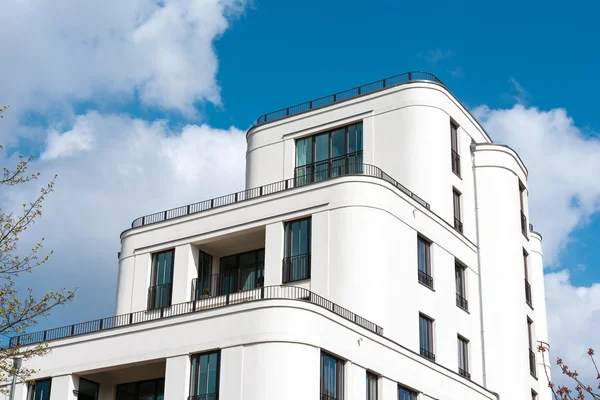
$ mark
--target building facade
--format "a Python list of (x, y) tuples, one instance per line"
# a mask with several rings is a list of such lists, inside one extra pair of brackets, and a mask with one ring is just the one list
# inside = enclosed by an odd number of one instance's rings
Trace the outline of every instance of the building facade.
[(529, 224), (527, 169), (513, 149), (493, 143), (479, 123), (435, 76), (425, 73), (411, 72), (263, 115), (247, 133), (246, 189), (237, 193), (138, 218), (121, 236), (115, 316), (13, 338), (11, 344), (25, 346), (47, 340), (51, 354), (28, 361), (25, 366), (37, 369), (35, 384), (18, 384), (15, 398), (22, 400), (98, 399), (103, 400), (259, 400), (273, 399), (370, 400), (496, 400), (551, 400), (545, 377), (549, 372), (535, 348), (548, 345), (541, 238)]

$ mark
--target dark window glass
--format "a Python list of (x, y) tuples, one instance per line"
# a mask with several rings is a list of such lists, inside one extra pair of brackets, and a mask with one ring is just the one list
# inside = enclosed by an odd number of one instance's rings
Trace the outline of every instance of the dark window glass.
[(399, 385), (398, 388), (398, 400), (417, 400), (417, 393), (414, 391), (405, 387)]
[(326, 353), (322, 352), (321, 355), (321, 400), (343, 400), (343, 376), (344, 362), (337, 358)]
[(78, 389), (77, 400), (98, 400), (99, 385), (98, 383), (84, 379), (85, 378), (79, 378), (79, 385)]
[(458, 336), (457, 340), (458, 346), (458, 360), (459, 374), (465, 377), (470, 378), (468, 358), (468, 340)]
[(463, 228), (461, 210), (461, 193), (459, 192), (455, 189), (453, 189), (453, 201), (454, 221), (454, 225), (455, 229), (459, 231), (461, 233), (463, 232)]
[(451, 123), (451, 157), (452, 171), (460, 177), (461, 172), (460, 171), (460, 156), (458, 150), (458, 136), (457, 131), (458, 127), (455, 124)]
[(433, 361), (435, 360), (434, 350), (433, 345), (433, 320), (423, 315), (420, 315), (419, 320), (420, 349), (421, 355)]
[(374, 373), (367, 372), (366, 375), (366, 400), (377, 400), (377, 383), (378, 379), (377, 375), (373, 374)]
[(219, 384), (219, 373), (220, 351), (194, 355), (192, 357), (191, 372), (190, 400), (218, 400)]
[(456, 297), (456, 305), (467, 311), (468, 311), (468, 302), (466, 298), (467, 297), (466, 292), (465, 278), (465, 274), (466, 268), (462, 265), (458, 263), (455, 263), (455, 275)]
[(33, 384), (28, 385), (28, 391), (27, 400), (49, 400), (50, 398), (51, 383), (51, 379), (46, 379), (42, 380), (38, 380)]
[(262, 287), (264, 274), (264, 248), (243, 253), (228, 256), (220, 258), (219, 292), (219, 294), (228, 294)]
[(451, 149), (455, 151), (456, 152), (458, 152), (458, 138), (457, 131), (458, 127), (455, 124), (451, 123)]
[(291, 221), (285, 223), (285, 244), (283, 266), (283, 283), (310, 278), (310, 260), (311, 238), (311, 217), (299, 220)]
[(153, 253), (152, 257), (151, 286), (149, 290), (148, 303), (149, 309), (171, 306), (172, 282), (173, 274), (174, 250), (164, 251), (165, 252)]
[(419, 282), (431, 288), (433, 287), (433, 279), (431, 275), (431, 243), (422, 237), (418, 236), (417, 250), (418, 262), (418, 276)]
[(120, 384), (116, 386), (116, 400), (164, 400), (164, 378), (159, 379)]

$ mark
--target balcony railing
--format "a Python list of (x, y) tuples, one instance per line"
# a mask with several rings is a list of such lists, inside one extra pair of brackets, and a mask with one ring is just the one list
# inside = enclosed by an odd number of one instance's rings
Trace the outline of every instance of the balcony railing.
[(147, 309), (150, 310), (163, 308), (171, 305), (172, 283), (162, 285), (152, 286), (148, 289), (148, 300)]
[(146, 310), (109, 317), (53, 329), (24, 334), (10, 338), (9, 345), (14, 346), (28, 345), (87, 334), (159, 320), (166, 318), (189, 314), (250, 302), (271, 299), (303, 301), (323, 308), (378, 335), (383, 335), (383, 328), (368, 320), (306, 289), (300, 287), (284, 285), (280, 286), (272, 286), (214, 297), (204, 300), (185, 302), (154, 310)]
[(330, 179), (339, 176), (361, 174), (363, 169), (363, 151), (352, 153), (300, 166), (296, 167), (294, 173), (296, 178), (295, 185), (302, 186), (307, 184)]
[(249, 267), (227, 270), (221, 273), (211, 275), (206, 277), (194, 278), (192, 281), (192, 300), (199, 300), (213, 296), (218, 296), (250, 290), (262, 287), (264, 284), (264, 266)]
[(525, 278), (525, 291), (526, 301), (529, 306), (532, 307), (532, 299), (531, 286), (529, 282)]
[(423, 271), (419, 269), (418, 272), (418, 278), (419, 282), (426, 286), (430, 288), (433, 288), (433, 279), (430, 275)]
[(435, 354), (432, 352), (426, 349), (422, 348), (420, 348), (420, 355), (430, 360), (431, 361), (435, 362)]
[(413, 71), (394, 76), (327, 96), (316, 99), (262, 115), (257, 120), (255, 125), (260, 125), (278, 120), (327, 106), (370, 94), (379, 91), (414, 81), (428, 81), (444, 85), (437, 77), (430, 73), (419, 71)]
[(521, 226), (522, 232), (525, 237), (527, 237), (527, 229), (528, 227), (527, 220), (525, 215), (522, 210), (521, 213)]
[(459, 375), (468, 379), (471, 379), (471, 374), (467, 371), (459, 367), (458, 372), (459, 370)]
[[(214, 209), (217, 208), (285, 191), (315, 183), (310, 180), (314, 173), (307, 173), (303, 175), (297, 175), (293, 178), (227, 195), (212, 199), (152, 214), (135, 219), (132, 223), (132, 228), (136, 228)], [(379, 168), (372, 165), (366, 164), (355, 163), (352, 167), (348, 163), (348, 173), (337, 175), (331, 173), (327, 179), (332, 179), (349, 175), (362, 175), (381, 179), (386, 181), (410, 197), (426, 209), (430, 209), (430, 205), (420, 197), (409, 190)]]
[(468, 303), (467, 299), (460, 295), (461, 294), (456, 293), (456, 305), (466, 311), (468, 311)]
[(454, 220), (454, 227), (458, 232), (463, 233), (463, 224), (461, 220), (455, 217)]
[(219, 394), (217, 393), (208, 393), (210, 394), (196, 395), (190, 396), (189, 395), (188, 400), (218, 400), (219, 398)]
[(451, 150), (451, 155), (452, 171), (458, 175), (459, 177), (461, 176), (460, 161), (460, 156), (455, 150)]
[(535, 377), (537, 376), (536, 369), (536, 360), (535, 353), (532, 351), (534, 350), (529, 349), (529, 360), (530, 372), (533, 377)]
[(287, 283), (297, 281), (309, 279), (311, 275), (311, 257), (310, 253), (288, 257), (284, 258), (282, 264), (282, 269), (283, 283)]

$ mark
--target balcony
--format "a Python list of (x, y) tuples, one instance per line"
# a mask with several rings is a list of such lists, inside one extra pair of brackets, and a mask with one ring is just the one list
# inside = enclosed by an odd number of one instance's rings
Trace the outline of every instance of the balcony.
[(471, 374), (467, 371), (459, 367), (458, 372), (459, 370), (459, 375), (466, 378), (470, 380), (471, 378)]
[(361, 174), (363, 171), (363, 152), (360, 151), (340, 156), (296, 167), (294, 171), (295, 181), (295, 186), (300, 186), (330, 179), (334, 177), (341, 176)]
[(530, 371), (531, 375), (535, 378), (537, 378), (536, 369), (536, 359), (535, 354), (532, 349), (529, 349), (529, 363)]
[(345, 101), (356, 98), (389, 88), (416, 81), (426, 81), (436, 83), (443, 86), (443, 84), (437, 77), (430, 73), (418, 71), (413, 71), (394, 76), (347, 90), (282, 109), (265, 114), (259, 117), (254, 125), (256, 126), (282, 119)]
[(522, 210), (521, 213), (521, 229), (524, 236), (527, 237), (527, 229), (528, 227), (527, 220), (525, 215)]
[(461, 176), (460, 161), (460, 156), (455, 150), (451, 150), (451, 158), (452, 170), (456, 175), (460, 177)]
[(282, 271), (283, 283), (288, 283), (308, 279), (310, 279), (311, 267), (311, 257), (310, 253), (308, 253), (284, 258), (282, 262)]
[(425, 272), (421, 270), (418, 270), (418, 279), (420, 283), (431, 289), (433, 289), (433, 278)]
[(458, 232), (462, 234), (463, 232), (463, 224), (459, 219), (455, 217), (454, 220), (454, 227)]
[(219, 296), (251, 290), (263, 287), (264, 283), (264, 266), (258, 266), (247, 268), (231, 269), (219, 274), (215, 274), (202, 278), (194, 278), (192, 281), (192, 299), (195, 301), (209, 298), (213, 296)]
[(525, 278), (525, 293), (526, 301), (529, 306), (533, 308), (532, 305), (532, 299), (531, 286), (529, 282)]
[(435, 362), (435, 354), (426, 349), (422, 348), (420, 348), (420, 355), (429, 360), (433, 362)]
[(459, 294), (457, 292), (456, 297), (456, 305), (460, 308), (466, 311), (468, 311), (468, 303), (467, 299), (466, 299)]
[(172, 283), (162, 285), (152, 286), (148, 289), (148, 298), (147, 309), (150, 310), (159, 309), (171, 306), (172, 287)]

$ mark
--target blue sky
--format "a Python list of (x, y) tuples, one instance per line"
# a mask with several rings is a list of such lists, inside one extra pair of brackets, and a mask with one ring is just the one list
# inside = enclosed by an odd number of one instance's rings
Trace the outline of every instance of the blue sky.
[[(34, 165), (48, 177), (60, 173), (55, 192), (47, 203), (46, 214), (34, 233), (47, 236), (48, 246), (56, 251), (51, 264), (25, 281), (36, 289), (80, 286), (76, 301), (40, 323), (39, 328), (54, 327), (110, 315), (114, 310), (119, 234), (137, 216), (239, 190), (244, 186), (244, 131), (263, 113), (410, 70), (434, 72), (482, 122), (495, 141), (516, 147), (530, 169), (533, 222), (545, 237), (551, 338), (560, 352), (577, 354), (588, 345), (600, 344), (589, 327), (600, 328), (598, 317), (600, 293), (600, 251), (595, 241), (600, 229), (600, 183), (596, 182), (600, 167), (600, 118), (595, 107), (600, 81), (595, 75), (600, 62), (597, 50), (599, 5), (540, 1), (521, 2), (430, 1), (426, 3), (387, 1), (306, 1), (302, 2), (226, 0), (120, 0), (91, 1), (61, 0), (49, 5), (27, 0), (4, 6), (0, 19), (0, 33), (14, 39), (0, 42), (2, 90), (0, 101), (12, 106), (0, 126), (0, 141), (7, 146), (0, 156), (6, 164), (16, 152), (34, 152), (41, 160)], [(1, 205), (9, 208), (33, 191), (24, 189), (16, 193), (0, 195)], [(557, 328), (572, 323), (569, 333)]]

